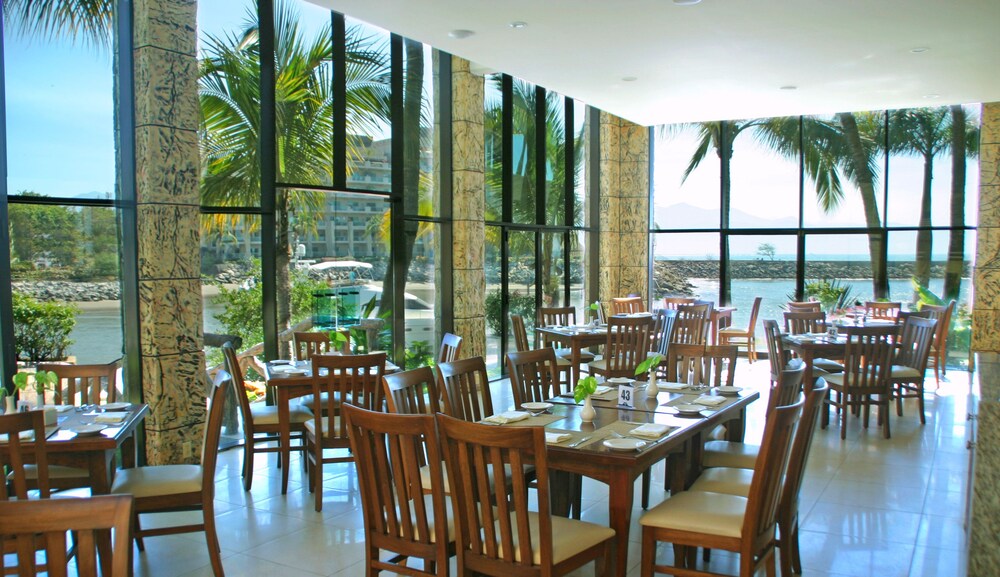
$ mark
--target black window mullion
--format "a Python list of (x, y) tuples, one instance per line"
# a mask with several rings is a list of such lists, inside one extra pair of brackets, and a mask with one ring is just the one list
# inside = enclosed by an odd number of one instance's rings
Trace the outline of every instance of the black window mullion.
[(805, 175), (804, 130), (804, 117), (799, 115), (798, 145), (799, 167), (798, 223), (797, 236), (796, 270), (795, 289), (796, 299), (800, 301), (804, 300), (806, 241), (804, 227)]
[[(546, 124), (546, 90), (536, 85), (534, 89), (535, 103), (534, 117), (535, 191), (535, 223), (541, 227), (547, 224), (546, 144), (548, 128)], [(534, 293), (536, 308), (543, 303), (543, 285), (549, 279), (543, 278), (541, 267), (543, 258), (542, 251), (542, 236), (544, 232), (540, 230), (535, 234), (535, 282)], [(552, 267), (550, 262), (549, 274), (552, 274)]]
[(391, 146), (392, 154), (391, 173), (392, 177), (390, 207), (390, 258), (392, 281), (392, 345), (393, 357), (401, 366), (405, 365), (405, 328), (404, 289), (407, 274), (406, 263), (402, 257), (407, 252), (404, 213), (404, 170), (405, 153), (403, 147), (406, 129), (403, 108), (403, 46), (402, 37), (394, 34), (390, 36), (391, 86)]
[(347, 115), (346, 96), (346, 22), (343, 14), (332, 12), (333, 56), (333, 100), (334, 121), (333, 136), (333, 186), (342, 190), (346, 189), (347, 175), (347, 142), (346, 119)]
[[(5, 278), (11, 279), (10, 237), (9, 233), (7, 143), (5, 91), (4, 19), (3, 6), (0, 4), (0, 198), (0, 250), (0, 268), (5, 274)], [(0, 282), (0, 356), (2, 366), (0, 387), (10, 387), (11, 379), (16, 372), (16, 364), (13, 322), (12, 287), (11, 282)]]
[(270, 360), (278, 358), (278, 332), (276, 299), (277, 293), (277, 255), (276, 186), (277, 176), (276, 153), (276, 125), (274, 38), (274, 12), (272, 0), (258, 0), (260, 68), (260, 129), (259, 136), (260, 158), (261, 222), (262, 309), (265, 359)]
[[(575, 118), (574, 101), (568, 97), (564, 97), (564, 117), (563, 121), (565, 136), (564, 173), (564, 200), (565, 224), (576, 228), (575, 213), (575, 204), (576, 176), (575, 165), (576, 159)], [(568, 230), (563, 236), (564, 303), (568, 307), (571, 300), (571, 237), (575, 232)]]

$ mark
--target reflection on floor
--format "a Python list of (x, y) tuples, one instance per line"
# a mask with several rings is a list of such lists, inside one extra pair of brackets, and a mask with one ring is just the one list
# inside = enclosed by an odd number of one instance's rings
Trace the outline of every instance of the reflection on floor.
[[(963, 519), (968, 461), (965, 445), (968, 374), (954, 371), (938, 392), (927, 394), (927, 424), (920, 427), (912, 400), (904, 408), (904, 418), (892, 417), (892, 439), (885, 440), (876, 426), (864, 431), (857, 419), (850, 419), (847, 440), (841, 442), (837, 425), (817, 433), (802, 494), (801, 548), (805, 576), (911, 577), (936, 575), (965, 576)], [(280, 495), (280, 476), (273, 457), (257, 459), (253, 491), (245, 493), (240, 482), (241, 452), (234, 450), (222, 453), (218, 473), (216, 504), (224, 567), (229, 576), (310, 575), (360, 576), (364, 574), (363, 522), (352, 465), (326, 466), (323, 513), (315, 513), (298, 462), (293, 463), (291, 487), (287, 496)], [(152, 576), (212, 575), (201, 533), (146, 539), (146, 552), (136, 556), (136, 575)], [(593, 482), (584, 482), (584, 520), (607, 524), (606, 486)], [(748, 365), (741, 360), (737, 384), (765, 389), (769, 373), (766, 361)], [(716, 551), (709, 566), (716, 572), (734, 574), (738, 567), (735, 556)], [(634, 521), (629, 554), (629, 575), (639, 576), (639, 531)], [(764, 400), (753, 404), (748, 440), (760, 439)], [(654, 487), (662, 487), (662, 466), (654, 468)], [(669, 546), (659, 546), (660, 558), (672, 556)], [(509, 396), (497, 405), (498, 411), (510, 407)], [(157, 525), (155, 517), (144, 518), (143, 527)], [(637, 486), (634, 520), (640, 515)], [(666, 497), (654, 490), (654, 504)], [(574, 574), (593, 575), (590, 566)], [(933, 375), (928, 380), (929, 389), (934, 390)]]

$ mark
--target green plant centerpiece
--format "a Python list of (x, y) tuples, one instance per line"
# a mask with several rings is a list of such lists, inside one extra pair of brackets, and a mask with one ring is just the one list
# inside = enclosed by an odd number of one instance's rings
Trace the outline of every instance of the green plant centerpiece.
[(584, 406), (581, 412), (581, 420), (585, 422), (592, 422), (596, 416), (596, 412), (593, 407), (591, 397), (596, 391), (598, 382), (594, 376), (588, 376), (580, 379), (574, 389), (574, 398), (577, 403), (584, 401)]
[(635, 374), (638, 377), (644, 374), (648, 373), (648, 378), (646, 390), (647, 398), (658, 394), (658, 389), (656, 375), (658, 367), (663, 358), (660, 354), (655, 353), (650, 355), (636, 367)]
[(28, 388), (30, 375), (34, 377), (31, 384), (36, 392), (38, 403), (38, 408), (41, 408), (44, 403), (44, 395), (46, 390), (54, 387), (58, 381), (58, 377), (55, 372), (49, 371), (38, 371), (32, 375), (30, 373), (21, 371), (15, 374), (12, 380), (16, 388), (22, 391)]

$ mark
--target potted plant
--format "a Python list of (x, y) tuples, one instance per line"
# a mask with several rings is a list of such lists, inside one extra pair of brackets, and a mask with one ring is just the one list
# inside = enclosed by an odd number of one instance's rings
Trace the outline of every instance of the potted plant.
[(18, 390), (25, 390), (29, 384), (29, 377), (33, 376), (33, 384), (36, 394), (36, 404), (37, 408), (41, 409), (45, 403), (44, 395), (46, 390), (54, 386), (58, 381), (58, 377), (55, 372), (49, 371), (38, 371), (32, 375), (30, 373), (21, 371), (14, 375), (13, 382)]
[(645, 373), (648, 373), (648, 383), (646, 389), (646, 394), (648, 398), (654, 396), (658, 393), (657, 378), (657, 370), (659, 365), (663, 358), (660, 354), (655, 353), (650, 355), (636, 367), (635, 376), (640, 376)]
[(4, 386), (0, 386), (0, 400), (4, 400), (4, 414), (12, 414), (15, 410), (15, 400), (13, 394), (8, 394), (7, 390)]
[(591, 395), (596, 391), (597, 385), (596, 377), (589, 376), (579, 380), (574, 389), (574, 398), (577, 403), (584, 401), (584, 406), (581, 412), (581, 420), (585, 422), (592, 422), (596, 416), (596, 412), (592, 404)]

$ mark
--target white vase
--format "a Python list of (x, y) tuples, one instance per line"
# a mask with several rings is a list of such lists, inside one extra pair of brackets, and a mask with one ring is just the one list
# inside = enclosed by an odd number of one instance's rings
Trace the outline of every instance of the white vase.
[(655, 369), (649, 373), (648, 383), (646, 389), (646, 394), (648, 398), (655, 397), (658, 393), (657, 377)]
[(45, 402), (45, 397), (44, 393), (36, 393), (36, 403), (35, 408), (39, 410), (43, 409)]
[(13, 394), (8, 394), (5, 398), (5, 414), (12, 414), (16, 412), (16, 400)]
[(589, 394), (585, 399), (584, 405), (581, 411), (580, 415), (582, 422), (592, 422), (596, 416), (596, 412), (592, 404), (591, 396)]

